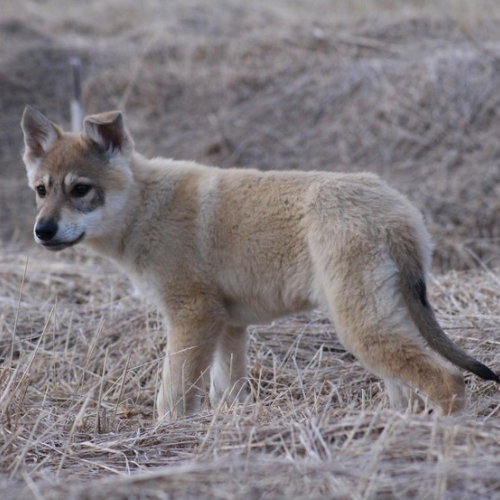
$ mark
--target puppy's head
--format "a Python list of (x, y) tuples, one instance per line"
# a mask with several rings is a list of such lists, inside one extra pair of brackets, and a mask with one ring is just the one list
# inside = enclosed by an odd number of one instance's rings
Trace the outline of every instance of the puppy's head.
[(132, 181), (130, 165), (134, 149), (133, 141), (124, 124), (122, 114), (116, 111), (85, 117), (82, 134), (63, 133), (62, 129), (29, 105), (24, 111), (21, 124), (24, 134), (25, 150), (23, 158), (27, 170), (29, 185), (35, 191), (38, 211), (34, 228), (34, 236), (37, 243), (50, 250), (61, 250), (82, 241), (105, 236), (113, 227), (125, 207), (127, 191)]

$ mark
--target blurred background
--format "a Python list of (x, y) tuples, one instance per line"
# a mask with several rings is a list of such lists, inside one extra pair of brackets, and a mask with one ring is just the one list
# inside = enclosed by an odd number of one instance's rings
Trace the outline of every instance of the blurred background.
[(392, 185), (405, 193), (423, 211), (436, 243), (435, 267), (436, 271), (498, 265), (500, 259), (500, 0), (309, 0), (215, 0), (90, 0), (83, 2), (56, 0), (2, 0), (0, 19), (0, 248), (24, 248), (32, 244), (31, 229), (34, 216), (34, 198), (27, 186), (21, 155), (23, 144), (19, 123), (24, 106), (29, 103), (66, 128), (70, 125), (71, 76), (69, 60), (74, 56), (81, 60), (83, 103), (85, 114), (119, 108), (124, 111), (138, 150), (145, 155), (190, 159), (212, 165), (286, 169), (377, 172)]

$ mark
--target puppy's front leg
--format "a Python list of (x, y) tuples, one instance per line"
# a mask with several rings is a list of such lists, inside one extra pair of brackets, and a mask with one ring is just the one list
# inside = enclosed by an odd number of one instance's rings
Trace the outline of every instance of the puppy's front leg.
[(168, 334), (166, 354), (163, 367), (162, 381), (157, 399), (158, 419), (165, 417), (173, 421), (178, 417), (196, 412), (199, 407), (202, 395), (206, 387), (205, 381), (214, 353), (217, 336), (222, 327), (217, 321), (209, 320), (203, 322), (195, 321), (171, 324)]
[(247, 352), (248, 335), (245, 327), (239, 327), (226, 325), (217, 340), (217, 345), (210, 374), (211, 381), (210, 398), (212, 406), (215, 407), (224, 399), (227, 404), (230, 405), (237, 401), (243, 402), (249, 394), (246, 381), (247, 371)]

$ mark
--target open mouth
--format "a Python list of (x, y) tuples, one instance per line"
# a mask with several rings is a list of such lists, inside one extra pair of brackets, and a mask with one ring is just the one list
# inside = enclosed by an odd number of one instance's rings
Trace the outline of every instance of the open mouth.
[(85, 237), (85, 232), (82, 232), (77, 238), (71, 241), (60, 241), (54, 240), (43, 242), (37, 242), (42, 246), (47, 249), (51, 251), (59, 251), (64, 249), (75, 245), (81, 241)]

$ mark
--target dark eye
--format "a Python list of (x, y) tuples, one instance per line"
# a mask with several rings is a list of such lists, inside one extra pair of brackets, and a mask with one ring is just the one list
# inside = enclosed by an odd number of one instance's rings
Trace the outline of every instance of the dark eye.
[(71, 195), (74, 197), (83, 197), (90, 191), (91, 187), (91, 186), (84, 184), (78, 184), (73, 187), (71, 191)]
[(44, 185), (40, 185), (36, 187), (36, 191), (38, 195), (38, 196), (42, 198), (46, 196), (46, 189)]

